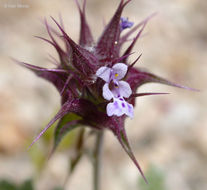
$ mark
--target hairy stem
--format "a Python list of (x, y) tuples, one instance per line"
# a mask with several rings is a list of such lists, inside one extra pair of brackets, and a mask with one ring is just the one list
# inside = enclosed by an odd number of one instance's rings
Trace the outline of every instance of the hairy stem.
[(97, 131), (96, 134), (96, 139), (94, 153), (94, 161), (93, 166), (94, 166), (93, 170), (94, 168), (93, 175), (93, 180), (94, 190), (100, 190), (100, 180), (101, 164), (102, 153), (103, 145), (103, 140), (104, 132), (102, 131)]

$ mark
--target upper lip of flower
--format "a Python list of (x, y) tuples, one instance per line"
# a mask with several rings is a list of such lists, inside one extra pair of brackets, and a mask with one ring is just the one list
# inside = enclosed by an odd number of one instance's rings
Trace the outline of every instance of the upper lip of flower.
[[(127, 82), (120, 80), (124, 78), (127, 72), (128, 68), (129, 67), (125, 64), (121, 63), (117, 63), (111, 68), (105, 66), (101, 67), (97, 70), (96, 75), (102, 79), (106, 82), (103, 87), (103, 97), (108, 100), (112, 99), (114, 97), (124, 97), (128, 98), (132, 93), (132, 91), (129, 84)], [(112, 85), (109, 84), (113, 83), (112, 84)]]
[(128, 68), (128, 67), (126, 64), (122, 63), (117, 63), (112, 66), (112, 68), (104, 66), (100, 67), (96, 72), (96, 75), (101, 78), (106, 82), (109, 83), (111, 80), (115, 81), (119, 81), (120, 79), (124, 78), (127, 72)]

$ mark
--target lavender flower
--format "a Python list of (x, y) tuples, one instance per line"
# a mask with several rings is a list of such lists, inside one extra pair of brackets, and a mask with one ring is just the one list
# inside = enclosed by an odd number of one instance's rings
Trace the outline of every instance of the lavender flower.
[[(31, 70), (38, 76), (48, 81), (54, 85), (60, 94), (61, 98), (61, 108), (55, 116), (34, 140), (30, 146), (34, 144), (48, 128), (50, 128), (54, 122), (58, 120), (54, 135), (54, 143), (53, 152), (63, 137), (69, 132), (74, 129), (85, 126), (98, 130), (108, 129), (114, 133), (123, 148), (132, 160), (145, 180), (144, 175), (130, 147), (126, 133), (124, 123), (127, 116), (133, 117), (133, 108), (135, 105), (135, 98), (140, 96), (160, 94), (161, 93), (136, 93), (139, 87), (146, 83), (155, 82), (182, 88), (186, 87), (175, 84), (148, 72), (134, 67), (140, 56), (130, 66), (128, 62), (128, 58), (136, 42), (139, 38), (148, 21), (152, 16), (145, 19), (121, 36), (121, 31), (126, 28), (130, 28), (133, 24), (126, 19), (120, 17), (124, 8), (131, 0), (121, 0), (115, 13), (107, 25), (99, 38), (98, 42), (94, 42), (90, 29), (86, 20), (85, 11), (85, 7), (86, 1), (84, 0), (84, 5), (82, 10), (77, 0), (76, 1), (80, 15), (81, 25), (79, 43), (74, 42), (67, 34), (62, 24), (59, 24), (53, 17), (52, 19), (56, 24), (59, 29), (60, 33), (49, 26), (45, 19), (46, 28), (50, 38), (50, 40), (40, 37), (38, 37), (53, 46), (56, 50), (60, 59), (56, 63), (57, 67), (50, 69), (36, 66), (21, 62), (19, 64)], [(139, 31), (123, 54), (119, 53), (122, 46), (137, 29)], [(64, 43), (66, 48), (62, 48), (56, 40), (59, 37)], [(84, 135), (80, 135), (81, 140)]]
[(128, 18), (122, 17), (121, 16), (121, 21), (120, 26), (121, 24), (121, 30), (128, 29), (126, 28), (130, 28), (135, 24), (132, 22), (128, 21)]
[[(132, 93), (132, 91), (129, 84), (128, 83), (124, 81), (119, 81), (126, 75), (127, 69), (127, 65), (126, 65), (122, 63), (117, 63), (111, 68), (103, 66), (97, 70), (96, 75), (101, 78), (106, 82), (103, 87), (103, 96), (106, 100), (110, 100), (115, 97), (115, 98), (120, 97), (124, 97), (128, 98)], [(109, 89), (109, 85), (111, 86), (111, 90)]]
[(124, 100), (124, 97), (127, 98), (132, 94), (132, 91), (129, 84), (128, 83), (124, 81), (120, 81), (120, 79), (121, 79), (126, 75), (128, 67), (126, 64), (121, 63), (117, 63), (111, 68), (105, 66), (101, 67), (97, 70), (96, 75), (101, 78), (106, 82), (103, 87), (103, 96), (106, 100), (110, 100), (113, 98), (114, 103), (109, 103), (106, 108), (108, 117), (114, 115), (118, 116), (122, 116), (124, 113), (132, 118), (133, 116), (133, 105), (132, 105), (128, 103)]

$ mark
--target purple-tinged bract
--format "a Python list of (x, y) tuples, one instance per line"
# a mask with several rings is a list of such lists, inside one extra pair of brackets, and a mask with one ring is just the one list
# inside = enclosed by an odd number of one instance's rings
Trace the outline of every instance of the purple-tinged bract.
[[(132, 28), (133, 23), (129, 22), (128, 19), (120, 18), (124, 8), (131, 0), (121, 0), (114, 15), (104, 29), (97, 43), (94, 42), (90, 28), (86, 20), (85, 11), (86, 0), (84, 0), (83, 10), (77, 0), (76, 1), (80, 15), (81, 26), (79, 43), (74, 42), (67, 34), (63, 26), (62, 22), (58, 23), (53, 17), (52, 19), (56, 24), (59, 32), (49, 26), (46, 20), (45, 23), (50, 40), (39, 37), (50, 44), (56, 49), (59, 56), (59, 61), (55, 68), (49, 69), (35, 66), (21, 62), (17, 62), (21, 65), (33, 71), (38, 76), (52, 83), (57, 89), (61, 97), (61, 107), (59, 111), (55, 116), (34, 140), (30, 146), (32, 146), (41, 136), (55, 121), (59, 120), (55, 130), (55, 140), (53, 152), (65, 134), (74, 129), (85, 126), (100, 130), (108, 129), (112, 131), (119, 141), (121, 145), (137, 167), (145, 180), (144, 175), (130, 147), (125, 130), (124, 123), (127, 116), (133, 118), (134, 114), (133, 109), (135, 105), (135, 98), (140, 96), (160, 94), (162, 93), (137, 93), (138, 88), (145, 83), (155, 82), (182, 88), (186, 87), (175, 84), (148, 72), (134, 67), (134, 65), (139, 58), (130, 65), (127, 61), (136, 42), (140, 37), (147, 23), (152, 16), (148, 17), (137, 25)], [(122, 46), (137, 29), (139, 31), (123, 54), (119, 53)], [(65, 43), (65, 50), (60, 46), (56, 40), (58, 37)], [(128, 28), (128, 32), (122, 35), (121, 30)]]

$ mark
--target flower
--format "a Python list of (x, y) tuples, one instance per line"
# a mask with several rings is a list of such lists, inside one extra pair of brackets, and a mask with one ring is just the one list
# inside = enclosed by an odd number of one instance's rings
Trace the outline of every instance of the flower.
[(111, 100), (113, 97), (113, 103), (109, 103), (106, 108), (108, 117), (114, 115), (118, 116), (122, 116), (124, 113), (132, 118), (133, 116), (133, 105), (128, 103), (124, 100), (124, 97), (127, 98), (132, 94), (132, 91), (129, 84), (128, 83), (124, 81), (119, 81), (123, 78), (124, 78), (127, 72), (128, 67), (126, 64), (122, 63), (117, 63), (111, 68), (104, 66), (100, 67), (95, 74), (106, 82), (103, 87), (103, 97), (107, 100)]
[[(122, 34), (120, 30), (120, 22), (121, 24), (121, 29), (130, 28), (132, 24), (127, 19), (121, 18), (124, 7), (132, 0), (120, 0), (119, 5), (109, 23), (107, 24), (97, 42), (94, 41), (91, 31), (86, 19), (85, 12), (85, 8), (86, 0), (84, 1), (82, 10), (77, 0), (76, 1), (80, 15), (81, 24), (79, 42), (77, 43), (72, 40), (65, 31), (63, 24), (59, 24), (55, 19), (51, 17), (59, 29), (59, 32), (50, 26), (45, 19), (45, 24), (50, 40), (42, 37), (38, 37), (53, 46), (57, 52), (59, 59), (52, 59), (56, 66), (55, 68), (48, 68), (40, 67), (17, 61), (17, 63), (31, 70), (38, 76), (48, 81), (54, 85), (58, 91), (61, 97), (61, 107), (59, 111), (33, 141), (30, 147), (58, 120), (54, 133), (54, 143), (52, 151), (53, 153), (65, 135), (75, 129), (79, 128), (90, 127), (91, 129), (102, 130), (108, 129), (113, 133), (120, 143), (122, 147), (134, 163), (145, 180), (146, 179), (131, 149), (125, 130), (125, 114), (133, 118), (133, 108), (135, 105), (135, 99), (140, 96), (153, 95), (162, 93), (136, 93), (141, 85), (151, 82), (161, 83), (166, 85), (170, 85), (176, 87), (190, 89), (186, 87), (170, 82), (147, 71), (134, 67), (135, 63), (139, 60), (140, 56), (130, 65), (128, 62), (128, 58), (135, 44), (141, 35), (148, 21), (154, 14), (145, 19), (136, 25), (126, 33)], [(120, 50), (125, 42), (129, 41), (129, 37), (137, 30), (139, 30), (123, 54)], [(57, 38), (65, 44), (65, 48), (57, 42)], [(75, 164), (79, 161), (80, 155), (77, 153)], [(84, 136), (80, 134), (80, 140), (82, 143)], [(79, 151), (82, 148), (77, 146)], [(112, 98), (114, 102), (109, 102)]]
[(121, 25), (121, 30), (123, 30), (127, 28), (131, 28), (134, 24), (133, 22), (128, 21), (128, 18), (122, 17), (121, 16), (121, 20), (120, 27)]
[[(106, 100), (110, 100), (113, 98), (121, 97), (125, 97), (128, 98), (132, 93), (132, 91), (129, 84), (128, 83), (124, 81), (119, 81), (126, 75), (128, 66), (125, 64), (121, 63), (117, 63), (111, 68), (103, 66), (98, 69), (96, 73), (96, 75), (102, 79), (106, 82), (103, 87), (103, 96)], [(111, 89), (109, 89), (109, 86), (111, 86)]]

